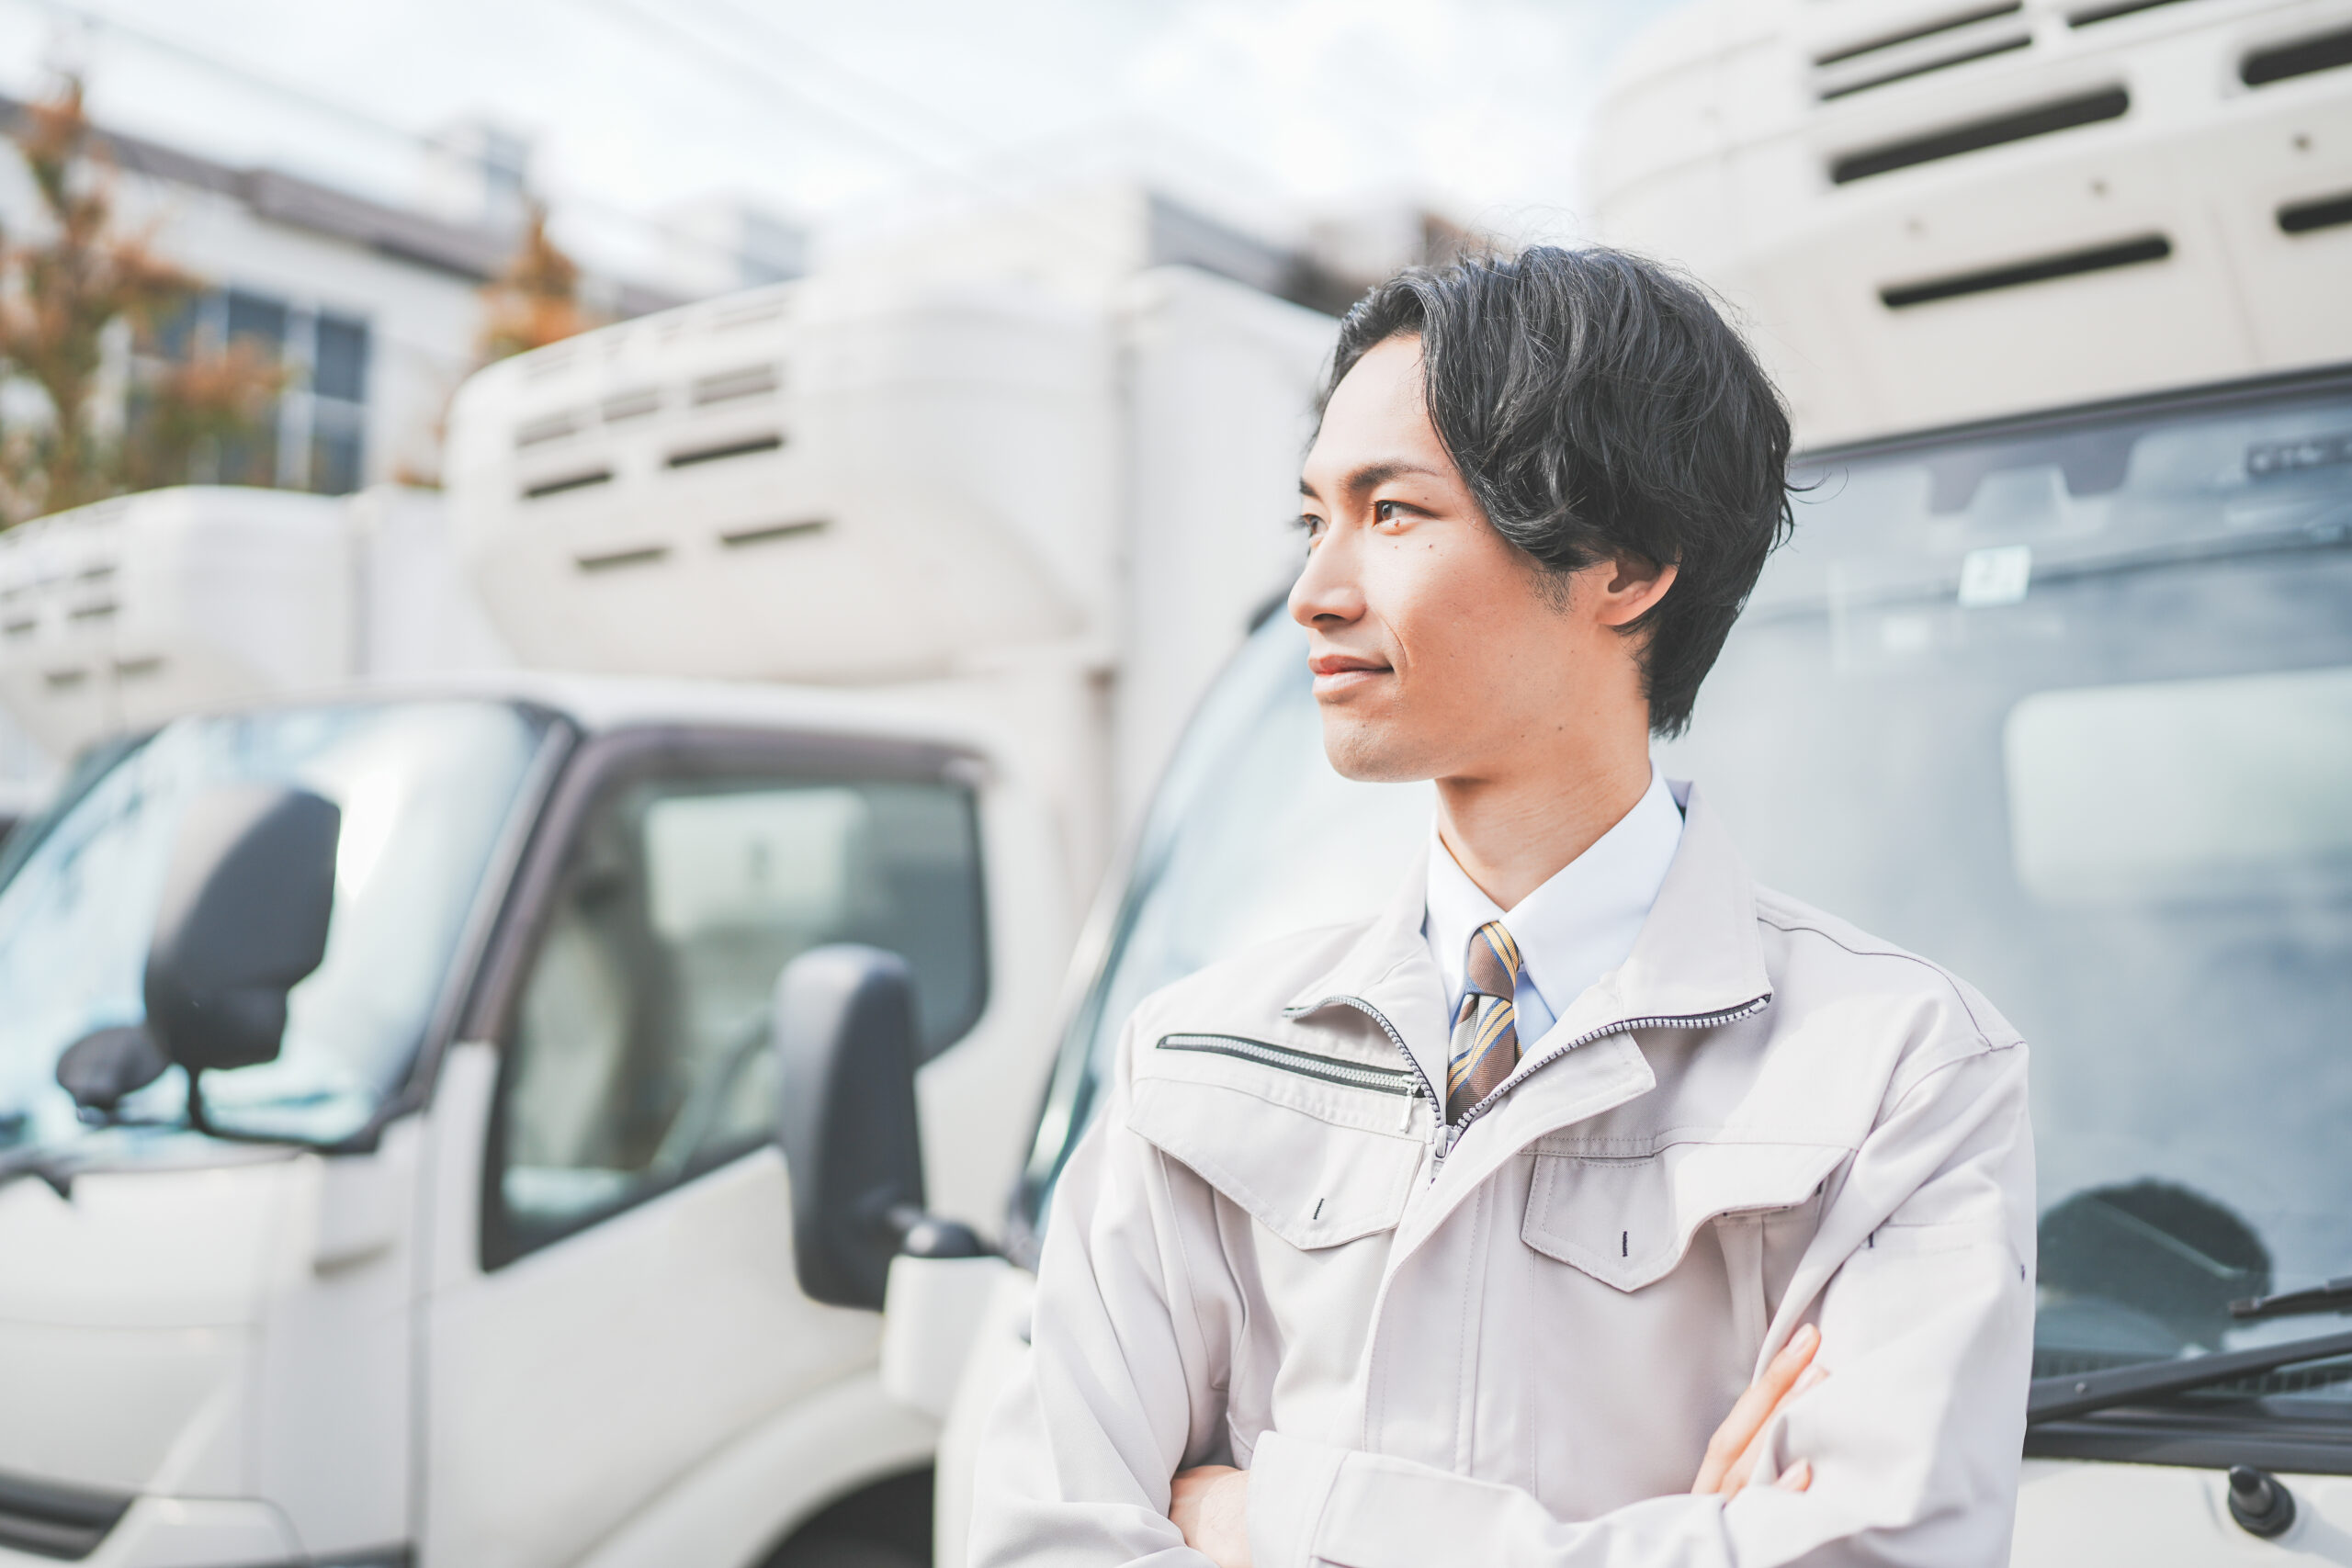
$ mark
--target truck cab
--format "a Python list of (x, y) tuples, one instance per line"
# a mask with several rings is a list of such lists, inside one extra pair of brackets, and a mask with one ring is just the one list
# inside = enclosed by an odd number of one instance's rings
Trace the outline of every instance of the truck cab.
[[(852, 941), (902, 953), (913, 974), (931, 1203), (985, 1224), (1014, 1167), (1068, 928), (1052, 821), (987, 734), (932, 714), (752, 687), (513, 676), (184, 717), (119, 748), (15, 842), (0, 895), (1, 1235), (10, 1265), (0, 1277), (0, 1562), (760, 1562), (832, 1506), (794, 1561), (920, 1562), (932, 1427), (880, 1394), (873, 1314), (818, 1305), (797, 1290), (767, 1012), (776, 973), (802, 950)], [(93, 1115), (52, 1075), (62, 1046), (142, 1017), (141, 976), (182, 824), (210, 793), (260, 785), (303, 790), (340, 810), (324, 959), (288, 994), (283, 1044), (271, 1060), (202, 1075), (204, 1133), (188, 1127), (188, 1074), (173, 1069)]]
[[(1731, 301), (1789, 391), (1799, 428), (1795, 539), (1773, 558), (1662, 770), (1702, 780), (1761, 879), (1953, 967), (1996, 999), (2033, 1045), (2041, 1214), (2035, 1373), (2013, 1557), (2018, 1563), (2352, 1562), (2352, 1293), (2343, 1226), (2345, 1076), (2332, 1067), (2352, 935), (2352, 7), (2327, 2), (1818, 6), (1742, 2), (1690, 6), (1631, 47), (1593, 127), (1592, 206), (1604, 238), (1679, 260)], [(1273, 615), (1197, 709), (1114, 887), (1088, 925), (1056, 1071), (1012, 1206), (1007, 1262), (897, 1264), (884, 1378), (910, 1404), (943, 1411), (937, 1561), (961, 1562), (974, 1453), (997, 1390), (1024, 1352), (1035, 1249), (1061, 1168), (1091, 1122), (1121, 1022), (1143, 995), (1259, 940), (1366, 913), (1390, 892), (1428, 829), (1429, 786), (1347, 783), (1327, 766), (1298, 629)], [(979, 1326), (956, 1328), (922, 1276), (963, 1269)]]

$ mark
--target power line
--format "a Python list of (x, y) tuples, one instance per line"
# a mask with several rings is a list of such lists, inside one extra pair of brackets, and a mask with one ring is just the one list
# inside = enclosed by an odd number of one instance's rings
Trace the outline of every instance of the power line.
[[(944, 158), (892, 130), (812, 97), (803, 85), (752, 57), (733, 52), (637, 0), (571, 0), (574, 5), (602, 12), (640, 33), (703, 62), (750, 90), (763, 106), (773, 107), (779, 91), (791, 98), (797, 107), (900, 162), (948, 178), (982, 194), (1001, 197), (1014, 193), (965, 164)], [(1076, 224), (1047, 206), (1036, 213), (1037, 220), (1062, 231), (1072, 242), (1107, 254), (1113, 248), (1102, 234)], [(817, 61), (824, 58), (765, 23), (759, 23), (771, 37)], [(879, 95), (888, 92), (861, 79), (861, 89)], [(824, 62), (829, 71), (847, 79), (854, 74)], [(939, 125), (949, 123), (935, 115), (929, 116)]]
[(940, 112), (935, 107), (870, 74), (855, 72), (774, 21), (734, 0), (695, 0), (705, 13), (724, 17), (739, 28), (748, 28), (763, 36), (771, 44), (798, 57), (820, 80), (849, 83), (866, 99), (888, 102), (899, 116), (927, 122), (932, 129), (962, 144), (979, 145), (987, 140), (973, 128)]
[[(278, 100), (378, 137), (428, 153), (444, 151), (432, 136), (368, 115), (344, 103), (312, 94), (296, 85), (262, 74), (184, 42), (64, 0), (15, 0), (28, 7), (71, 19), (95, 31), (114, 33), (148, 49)], [(681, 241), (732, 261), (741, 259), (734, 248), (600, 198), (574, 192), (561, 196), (562, 206), (617, 220), (664, 238)]]
[(775, 94), (781, 89), (802, 110), (900, 162), (951, 175), (964, 174), (956, 166), (891, 130), (875, 125), (836, 107), (812, 99), (804, 85), (725, 49), (636, 0), (571, 0), (574, 5), (597, 11), (681, 52), (690, 54), (751, 89), (762, 104), (774, 107)]

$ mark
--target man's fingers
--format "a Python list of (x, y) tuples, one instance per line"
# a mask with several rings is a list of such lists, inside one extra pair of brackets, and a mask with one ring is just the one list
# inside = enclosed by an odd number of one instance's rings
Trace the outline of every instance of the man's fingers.
[(1197, 1547), (1202, 1523), (1202, 1506), (1210, 1489), (1225, 1475), (1236, 1473), (1233, 1466), (1205, 1465), (1181, 1472), (1171, 1478), (1169, 1517), (1188, 1542)]
[[(1727, 1495), (1748, 1485), (1762, 1452), (1762, 1427), (1769, 1424), (1770, 1418), (1829, 1376), (1827, 1369), (1816, 1365), (1809, 1367), (1792, 1387), (1779, 1399), (1744, 1450), (1726, 1473), (1721, 1488)], [(1800, 1460), (1774, 1483), (1788, 1490), (1804, 1491), (1810, 1481), (1810, 1461)], [(1804, 1480), (1793, 1485), (1788, 1483), (1788, 1475), (1802, 1469)]]
[(1794, 1493), (1804, 1492), (1809, 1486), (1812, 1475), (1809, 1461), (1800, 1460), (1777, 1478), (1774, 1484), (1778, 1489)]
[(1742, 1469), (1741, 1463), (1758, 1435), (1806, 1373), (1820, 1345), (1819, 1330), (1810, 1324), (1802, 1325), (1735, 1404), (1712, 1438), (1692, 1491), (1702, 1493), (1736, 1490), (1753, 1468), (1752, 1460)]

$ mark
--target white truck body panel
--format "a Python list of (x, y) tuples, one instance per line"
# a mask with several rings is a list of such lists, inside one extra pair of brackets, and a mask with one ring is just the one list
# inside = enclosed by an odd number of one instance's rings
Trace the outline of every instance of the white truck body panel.
[[(2215, 0), (2134, 8), (2037, 0), (2008, 7), (1923, 5), (1899, 0), (1830, 7), (1783, 0), (1700, 0), (1632, 45), (1604, 94), (1589, 142), (1594, 222), (1601, 238), (1683, 264), (1737, 306), (1793, 406), (1804, 446), (2352, 359), (2352, 221), (2290, 230), (2293, 212), (2352, 191), (2352, 86), (2338, 69), (2247, 84), (2244, 70), (2267, 49), (2352, 24), (2346, 0)], [(1973, 151), (1950, 151), (1970, 135), (2010, 138)], [(2009, 123), (2038, 114), (2049, 124), (2029, 135)]]
[(492, 618), (526, 663), (543, 668), (898, 689), (998, 719), (1064, 817), (1074, 905), (1082, 905), (1194, 701), (1263, 602), (1284, 588), (1296, 547), (1283, 527), (1334, 325), (1328, 318), (1186, 267), (1140, 273), (1102, 310), (1084, 310), (1034, 288), (817, 276), (621, 323), (492, 367), (468, 383), (453, 412), (448, 491), (455, 534)]
[(509, 666), (514, 660), (459, 577), (438, 497), (385, 485), (345, 499), (238, 487), (180, 487), (100, 502), (0, 532), (0, 702), (43, 750), (61, 762), (107, 733), (149, 728), (178, 715), (368, 676), (396, 677)]

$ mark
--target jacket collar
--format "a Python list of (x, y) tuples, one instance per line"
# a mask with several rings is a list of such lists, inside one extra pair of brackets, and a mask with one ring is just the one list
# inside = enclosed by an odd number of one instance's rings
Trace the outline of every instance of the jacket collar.
[[(1654, 1021), (1710, 1018), (1751, 1008), (1771, 995), (1755, 912), (1754, 885), (1724, 825), (1693, 784), (1668, 781), (1686, 817), (1680, 843), (1629, 957), (1570, 1004), (1542, 1039), (1522, 1043), (1522, 1060), (1533, 1066), (1564, 1042)], [(1378, 1010), (1408, 1041), (1442, 1058), (1448, 1029), (1440, 979), (1422, 934), (1428, 870), (1425, 848), (1390, 901), (1334, 964), (1295, 994), (1284, 1012), (1300, 1018), (1354, 998)]]
[(1565, 1026), (1572, 1038), (1615, 1018), (1629, 1020), (1699, 1018), (1743, 1010), (1770, 998), (1771, 989), (1756, 915), (1754, 882), (1722, 821), (1695, 785), (1686, 781), (1668, 781), (1686, 817), (1681, 840), (1654, 904), (1625, 962), (1572, 1003), (1544, 1041), (1553, 1041)]

